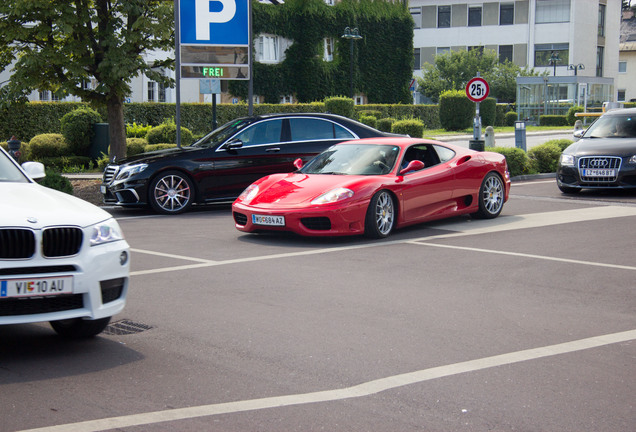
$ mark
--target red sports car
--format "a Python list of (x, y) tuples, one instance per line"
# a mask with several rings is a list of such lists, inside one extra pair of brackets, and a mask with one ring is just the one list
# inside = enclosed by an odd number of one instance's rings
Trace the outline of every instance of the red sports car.
[(290, 231), (307, 236), (335, 236), (364, 234), (372, 238), (387, 237), (393, 229), (430, 220), (465, 214), (480, 218), (493, 218), (498, 216), (509, 196), (510, 180), (505, 157), (497, 153), (476, 151), (437, 141), (407, 138), (368, 138), (334, 145), (311, 160), (305, 166), (297, 159), (297, 172), (265, 176), (252, 184), (233, 202), (233, 215), (237, 229), (246, 232), (269, 231)]

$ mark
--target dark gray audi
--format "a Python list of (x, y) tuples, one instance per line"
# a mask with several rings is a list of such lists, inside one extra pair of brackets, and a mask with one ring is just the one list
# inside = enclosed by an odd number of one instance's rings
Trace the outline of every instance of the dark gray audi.
[(580, 139), (565, 149), (561, 155), (557, 172), (557, 184), (560, 190), (565, 193), (576, 193), (583, 189), (636, 189), (636, 108), (613, 110), (605, 113), (594, 122), (584, 133), (574, 136)]
[(256, 180), (269, 174), (295, 171), (294, 160), (300, 157), (304, 163), (334, 144), (353, 139), (394, 135), (385, 133), (348, 118), (336, 115), (319, 113), (276, 114), (240, 118), (227, 123), (191, 145), (182, 147), (141, 154), (108, 165), (105, 170), (101, 190), (106, 204), (125, 206), (151, 206), (155, 211), (165, 214), (176, 214), (184, 212), (193, 204), (232, 202), (248, 186)]

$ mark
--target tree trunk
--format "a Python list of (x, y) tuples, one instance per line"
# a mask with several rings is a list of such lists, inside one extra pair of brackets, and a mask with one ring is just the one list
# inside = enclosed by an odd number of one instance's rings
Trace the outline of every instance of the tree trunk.
[(107, 103), (107, 114), (109, 126), (110, 147), (109, 148), (109, 160), (113, 162), (113, 159), (120, 160), (126, 157), (127, 148), (126, 147), (126, 131), (123, 110), (123, 101), (115, 98), (110, 98)]

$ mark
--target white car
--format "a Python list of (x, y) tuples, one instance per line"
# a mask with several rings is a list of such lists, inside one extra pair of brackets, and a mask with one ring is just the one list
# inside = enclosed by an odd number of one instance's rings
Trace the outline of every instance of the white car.
[(59, 335), (71, 338), (84, 338), (96, 335), (106, 328), (112, 316), (124, 309), (129, 284), (130, 251), (117, 222), (109, 213), (81, 199), (37, 184), (33, 179), (44, 177), (44, 166), (36, 162), (27, 162), (21, 167), (0, 147), (0, 325), (42, 322), (48, 321)]

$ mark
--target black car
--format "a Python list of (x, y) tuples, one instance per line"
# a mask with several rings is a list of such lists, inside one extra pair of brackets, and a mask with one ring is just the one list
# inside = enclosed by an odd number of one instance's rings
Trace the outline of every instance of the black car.
[(262, 177), (273, 173), (290, 172), (296, 169), (293, 163), (299, 157), (305, 162), (335, 143), (353, 139), (394, 135), (382, 132), (345, 117), (331, 114), (314, 113), (308, 114), (295, 113), (257, 116), (236, 119), (226, 124), (189, 146), (146, 153), (109, 164), (105, 170), (101, 187), (105, 203), (123, 206), (151, 206), (155, 211), (165, 214), (177, 214), (185, 211), (193, 204), (232, 202), (249, 184)]
[(636, 189), (636, 108), (611, 110), (599, 117), (583, 134), (574, 136), (580, 139), (565, 149), (561, 155), (557, 172), (557, 184), (560, 190), (565, 193), (576, 193), (583, 189)]

